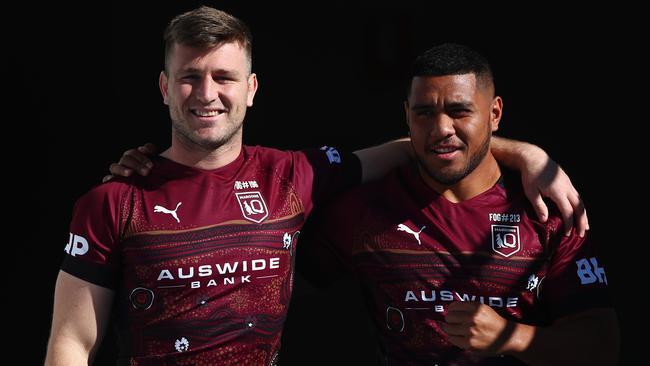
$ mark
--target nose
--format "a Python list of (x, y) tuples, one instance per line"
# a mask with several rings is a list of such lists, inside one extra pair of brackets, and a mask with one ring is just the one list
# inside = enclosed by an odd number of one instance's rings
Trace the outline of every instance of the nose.
[(448, 115), (444, 113), (438, 113), (434, 119), (433, 124), (431, 131), (431, 135), (436, 139), (446, 138), (455, 134), (454, 119)]
[(219, 86), (210, 75), (201, 79), (195, 89), (195, 95), (197, 99), (201, 102), (205, 104), (209, 104), (218, 99), (219, 91)]

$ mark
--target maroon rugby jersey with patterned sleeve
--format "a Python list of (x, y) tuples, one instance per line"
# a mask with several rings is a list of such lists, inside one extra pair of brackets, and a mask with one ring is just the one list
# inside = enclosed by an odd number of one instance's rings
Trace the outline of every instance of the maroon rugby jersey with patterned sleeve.
[(95, 187), (76, 202), (62, 270), (87, 281), (112, 289), (116, 292), (114, 309), (120, 344), (119, 363), (133, 365), (272, 365), (277, 360), (281, 333), (292, 289), (293, 263), (297, 237), (306, 218), (318, 202), (360, 180), (360, 164), (354, 155), (341, 156), (333, 147), (289, 153), (267, 148), (244, 146), (237, 160), (217, 170), (202, 170), (184, 166), (163, 158), (157, 158), (150, 176), (115, 180)]
[(560, 216), (554, 215), (544, 224), (537, 221), (530, 205), (523, 194), (518, 180), (503, 179), (492, 188), (473, 198), (459, 203), (450, 202), (427, 186), (414, 166), (408, 165), (396, 170), (380, 181), (367, 184), (347, 192), (327, 209), (324, 220), (319, 223), (319, 234), (334, 251), (361, 279), (366, 301), (378, 333), (382, 362), (391, 365), (520, 365), (520, 361), (512, 357), (497, 357), (483, 360), (449, 343), (441, 327), (449, 304), (453, 301), (476, 301), (489, 305), (504, 317), (531, 325), (547, 325), (557, 318), (590, 308), (611, 306), (607, 290), (607, 278), (591, 240), (574, 235), (564, 237)]

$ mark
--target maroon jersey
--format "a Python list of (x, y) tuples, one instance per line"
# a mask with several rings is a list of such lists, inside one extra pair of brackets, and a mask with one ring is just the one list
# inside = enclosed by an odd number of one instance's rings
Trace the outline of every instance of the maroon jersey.
[(334, 148), (299, 152), (286, 152), (260, 147), (244, 147), (236, 161), (216, 170), (199, 170), (158, 157), (150, 176), (116, 180), (97, 186), (77, 201), (75, 206), (63, 270), (80, 278), (116, 291), (114, 311), (120, 342), (120, 363), (135, 365), (271, 365), (277, 359), (281, 333), (292, 289), (293, 261), (299, 231), (314, 205), (332, 193), (360, 180), (360, 166), (357, 157), (340, 155)]
[(547, 325), (555, 319), (588, 308), (610, 306), (605, 272), (595, 253), (591, 241), (574, 235), (564, 237), (561, 219), (555, 214), (544, 224), (537, 221), (529, 203), (521, 192), (518, 179), (513, 182), (506, 179), (478, 196), (460, 203), (452, 203), (427, 186), (413, 165), (396, 170), (383, 180), (362, 186), (347, 193), (327, 210), (325, 221), (319, 223), (320, 233), (343, 261), (352, 267), (362, 282), (365, 298), (378, 331), (382, 361), (390, 365), (517, 365), (522, 363), (511, 356), (481, 360), (448, 342), (441, 326), (449, 304), (453, 301), (475, 301), (489, 305), (505, 318), (532, 325)]

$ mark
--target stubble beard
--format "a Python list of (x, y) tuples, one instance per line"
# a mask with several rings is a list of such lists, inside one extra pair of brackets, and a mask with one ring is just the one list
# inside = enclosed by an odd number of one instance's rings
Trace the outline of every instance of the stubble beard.
[(474, 171), (484, 158), (489, 150), (491, 138), (491, 130), (488, 134), (477, 152), (471, 156), (469, 162), (461, 169), (454, 171), (445, 172), (444, 170), (439, 170), (433, 169), (427, 166), (425, 158), (419, 154), (416, 154), (418, 164), (425, 173), (433, 180), (445, 186), (450, 186), (457, 183)]
[(172, 127), (175, 133), (184, 145), (190, 147), (194, 146), (199, 148), (199, 149), (211, 152), (229, 144), (242, 129), (244, 123), (233, 123), (228, 117), (226, 123), (226, 128), (222, 135), (215, 138), (200, 138), (189, 128), (189, 124), (183, 120), (172, 117)]

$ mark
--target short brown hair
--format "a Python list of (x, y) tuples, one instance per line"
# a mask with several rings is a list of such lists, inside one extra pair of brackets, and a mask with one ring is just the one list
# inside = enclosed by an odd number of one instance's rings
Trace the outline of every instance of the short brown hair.
[(249, 63), (249, 71), (252, 64), (252, 36), (248, 27), (239, 19), (223, 11), (206, 6), (202, 6), (198, 8), (184, 13), (177, 16), (171, 20), (164, 33), (165, 49), (165, 72), (168, 72), (168, 64), (169, 56), (175, 43), (181, 44), (202, 49), (209, 49), (225, 43), (236, 42), (240, 44), (245, 49)]

